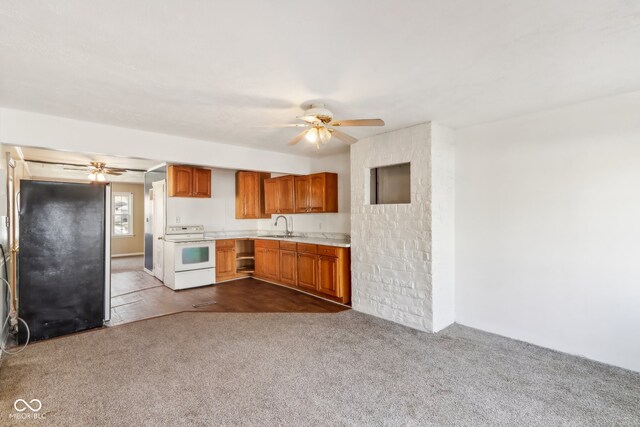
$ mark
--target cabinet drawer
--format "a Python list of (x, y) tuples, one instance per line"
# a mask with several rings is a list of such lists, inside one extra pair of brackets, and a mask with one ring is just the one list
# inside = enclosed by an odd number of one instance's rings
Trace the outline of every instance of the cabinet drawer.
[(271, 248), (278, 249), (279, 247), (279, 241), (275, 240), (268, 240), (256, 239), (255, 242), (255, 247), (267, 248)]
[(304, 253), (318, 254), (318, 246), (314, 244), (297, 243), (297, 252)]
[(284, 241), (280, 241), (280, 249), (283, 250), (293, 251), (295, 252), (297, 248), (297, 244), (294, 242)]
[(222, 248), (235, 247), (235, 240), (233, 239), (227, 239), (223, 240), (217, 240), (216, 243), (216, 248)]
[(338, 249), (337, 247), (327, 246), (318, 246), (318, 254), (320, 255), (333, 256), (338, 256)]

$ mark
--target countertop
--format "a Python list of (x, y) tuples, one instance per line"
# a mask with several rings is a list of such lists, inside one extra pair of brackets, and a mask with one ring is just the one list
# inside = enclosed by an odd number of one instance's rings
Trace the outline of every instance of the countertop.
[(208, 238), (212, 238), (213, 240), (236, 239), (253, 239), (276, 240), (280, 240), (301, 243), (314, 244), (328, 246), (341, 247), (350, 248), (350, 241), (346, 239), (341, 239), (313, 236), (299, 236), (285, 237), (284, 235), (280, 236), (264, 235), (255, 234), (251, 235), (243, 235), (239, 234), (237, 235), (207, 235)]

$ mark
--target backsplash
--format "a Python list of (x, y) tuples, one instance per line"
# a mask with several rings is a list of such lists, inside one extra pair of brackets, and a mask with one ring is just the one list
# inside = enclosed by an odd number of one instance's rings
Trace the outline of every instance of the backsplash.
[[(224, 237), (232, 238), (245, 237), (251, 237), (270, 236), (284, 234), (283, 232), (257, 231), (255, 230), (227, 230), (223, 231), (217, 230), (206, 230), (205, 235), (209, 237), (219, 238)], [(297, 237), (314, 238), (325, 239), (338, 240), (350, 242), (350, 234), (346, 233), (322, 232), (294, 232), (292, 236)]]

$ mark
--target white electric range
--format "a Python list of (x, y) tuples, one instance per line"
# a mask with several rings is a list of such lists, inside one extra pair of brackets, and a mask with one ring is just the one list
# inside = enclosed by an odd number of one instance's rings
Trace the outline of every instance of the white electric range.
[(173, 290), (177, 290), (215, 284), (215, 239), (205, 237), (204, 227), (200, 225), (191, 225), (179, 226), (167, 226), (164, 238), (164, 284)]

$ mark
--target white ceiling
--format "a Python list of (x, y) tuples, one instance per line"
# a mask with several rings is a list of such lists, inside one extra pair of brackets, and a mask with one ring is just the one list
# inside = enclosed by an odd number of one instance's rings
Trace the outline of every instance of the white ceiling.
[(12, 156), (19, 161), (24, 158), (27, 171), (32, 178), (66, 179), (87, 181), (91, 168), (81, 170), (69, 165), (89, 165), (92, 160), (106, 163), (107, 167), (130, 169), (136, 169), (125, 172), (121, 176), (106, 175), (107, 181), (118, 182), (140, 183), (144, 182), (144, 171), (160, 164), (158, 160), (138, 159), (58, 151), (28, 147), (15, 148), (11, 147)]
[[(608, 0), (564, 0), (514, 1), (510, 0), (390, 1), (212, 1), (59, 1), (49, 2), (0, 0), (0, 105), (116, 125), (274, 150), (291, 151), (286, 143), (298, 130), (259, 127), (292, 122), (310, 100), (323, 100), (338, 118), (383, 118), (387, 127), (348, 129), (355, 137), (362, 137), (434, 119), (452, 127), (461, 127), (605, 96), (640, 89), (640, 1)], [(312, 147), (301, 143), (295, 150), (316, 156)], [(321, 155), (345, 148), (336, 143), (322, 150)]]

